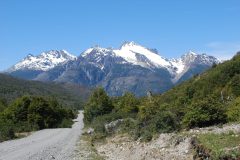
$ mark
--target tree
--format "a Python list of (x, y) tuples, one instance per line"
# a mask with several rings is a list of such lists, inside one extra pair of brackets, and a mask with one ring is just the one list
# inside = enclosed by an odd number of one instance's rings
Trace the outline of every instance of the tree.
[(106, 93), (103, 88), (99, 87), (94, 90), (92, 94), (89, 98), (87, 102), (84, 107), (84, 122), (89, 123), (96, 117), (102, 115), (106, 114), (111, 112), (113, 108), (113, 106), (110, 99)]
[(118, 102), (116, 106), (116, 109), (125, 113), (137, 113), (138, 111), (138, 105), (139, 103), (137, 99), (132, 93), (127, 92), (121, 97), (120, 97)]

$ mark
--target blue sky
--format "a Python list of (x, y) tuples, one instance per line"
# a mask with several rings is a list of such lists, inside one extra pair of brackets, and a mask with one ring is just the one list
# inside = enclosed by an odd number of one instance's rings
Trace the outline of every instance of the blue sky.
[(0, 71), (7, 68), (23, 58), (29, 53), (36, 55), (44, 51), (54, 49), (65, 49), (73, 54), (78, 55), (83, 51), (88, 48), (95, 45), (99, 45), (103, 47), (112, 47), (117, 48), (125, 41), (133, 41), (150, 48), (157, 48), (161, 55), (168, 58), (177, 57), (190, 50), (201, 53), (204, 52), (222, 59), (230, 58), (236, 51), (240, 50), (240, 0), (201, 0), (196, 1), (188, 0), (107, 0), (7, 0), (0, 0), (0, 7)]

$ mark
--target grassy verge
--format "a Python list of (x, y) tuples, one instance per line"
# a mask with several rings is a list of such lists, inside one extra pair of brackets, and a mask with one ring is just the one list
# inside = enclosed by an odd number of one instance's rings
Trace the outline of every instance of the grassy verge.
[(239, 134), (235, 134), (232, 132), (227, 133), (229, 134), (216, 134), (210, 133), (206, 134), (202, 134), (197, 137), (200, 147), (201, 145), (204, 149), (205, 147), (205, 151), (209, 152), (211, 159), (239, 159), (240, 157), (240, 136)]
[(79, 159), (86, 160), (104, 160), (104, 158), (99, 155), (92, 142), (92, 140), (91, 136), (83, 134), (80, 139), (79, 143), (78, 144), (79, 147), (78, 152), (79, 150), (78, 155)]

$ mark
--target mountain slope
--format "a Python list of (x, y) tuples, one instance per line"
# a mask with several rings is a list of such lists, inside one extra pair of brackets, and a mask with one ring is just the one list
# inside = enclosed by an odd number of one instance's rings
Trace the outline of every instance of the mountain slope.
[(44, 81), (69, 82), (90, 86), (103, 86), (107, 90), (109, 94), (114, 96), (121, 95), (127, 91), (135, 93), (140, 96), (145, 94), (148, 90), (152, 90), (154, 92), (162, 92), (168, 89), (173, 86), (171, 80), (171, 76), (169, 72), (166, 68), (149, 68), (143, 67), (139, 65), (134, 65), (123, 58), (115, 54), (112, 50), (96, 47), (83, 53), (75, 62), (71, 62), (66, 64), (62, 66), (59, 66), (41, 74), (35, 79), (37, 80)]
[(32, 95), (41, 96), (54, 97), (58, 100), (65, 105), (79, 107), (78, 105), (82, 105), (81, 104), (87, 97), (90, 93), (90, 91), (88, 88), (78, 85), (63, 83), (59, 84), (51, 83), (46, 83), (33, 81), (23, 80), (6, 75), (2, 74), (0, 74), (0, 97), (7, 100), (9, 102), (10, 102), (15, 99), (24, 95)]
[(151, 90), (152, 92), (157, 93), (163, 92), (169, 89), (175, 85), (185, 80), (190, 78), (194, 75), (201, 73), (210, 67), (214, 64), (220, 63), (216, 58), (203, 54), (198, 54), (190, 52), (177, 59), (168, 59), (161, 57), (155, 49), (149, 49), (133, 42), (126, 42), (118, 49), (95, 47), (90, 48), (83, 52), (78, 58), (69, 60), (54, 67), (50, 67), (46, 70), (35, 70), (35, 62), (32, 63), (33, 67), (25, 69), (20, 67), (16, 72), (10, 72), (10, 74), (15, 76), (41, 81), (69, 82), (93, 87), (98, 86), (103, 86), (110, 95), (117, 96), (122, 94), (127, 91), (132, 92), (140, 96), (145, 95), (147, 91)]

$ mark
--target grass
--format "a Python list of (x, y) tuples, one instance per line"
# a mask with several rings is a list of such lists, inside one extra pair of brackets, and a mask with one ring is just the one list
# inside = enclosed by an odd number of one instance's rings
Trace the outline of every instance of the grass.
[(83, 134), (83, 136), (82, 134), (79, 142), (79, 146), (78, 144), (79, 148), (78, 150), (79, 152), (79, 157), (80, 159), (95, 160), (104, 160), (104, 158), (99, 155), (93, 144), (90, 136), (88, 135)]
[(227, 157), (234, 159), (240, 158), (240, 145), (239, 147), (240, 141), (240, 135), (238, 134), (234, 134), (234, 132), (228, 132), (230, 133), (220, 134), (216, 134), (210, 133), (198, 135), (198, 139), (199, 143), (205, 147), (206, 149), (210, 150), (210, 155), (211, 159), (218, 159), (222, 158)]

